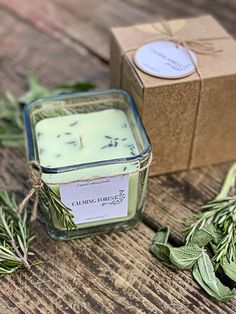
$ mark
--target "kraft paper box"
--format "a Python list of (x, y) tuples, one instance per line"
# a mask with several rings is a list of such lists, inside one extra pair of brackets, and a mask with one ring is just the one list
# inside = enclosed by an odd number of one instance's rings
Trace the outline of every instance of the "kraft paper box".
[(168, 21), (175, 37), (187, 40), (205, 39), (210, 42), (214, 43), (215, 49), (223, 50), (217, 54), (211, 55), (196, 54), (198, 67), (201, 72), (202, 80), (196, 71), (186, 78), (170, 79), (158, 78), (142, 72), (134, 63), (133, 58), (136, 50), (144, 44), (162, 38), (163, 34), (163, 27), (161, 23), (137, 25), (129, 27), (112, 29), (111, 48), (111, 86), (127, 90), (133, 97), (141, 114), (153, 146), (153, 162), (151, 168), (151, 175), (186, 169), (199, 166), (219, 163), (236, 159), (236, 43), (224, 29), (210, 16), (204, 16), (182, 20)]

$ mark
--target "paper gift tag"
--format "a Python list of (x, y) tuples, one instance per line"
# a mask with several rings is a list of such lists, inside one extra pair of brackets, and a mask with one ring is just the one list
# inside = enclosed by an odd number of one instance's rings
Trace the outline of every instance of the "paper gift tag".
[(148, 43), (140, 47), (136, 52), (134, 56), (134, 61), (138, 68), (144, 72), (153, 76), (170, 79), (182, 78), (187, 76), (191, 74), (196, 71), (195, 65), (197, 62), (196, 54), (191, 51), (189, 51), (184, 47), (180, 45), (178, 47), (175, 42), (164, 40), (159, 40), (152, 42)]

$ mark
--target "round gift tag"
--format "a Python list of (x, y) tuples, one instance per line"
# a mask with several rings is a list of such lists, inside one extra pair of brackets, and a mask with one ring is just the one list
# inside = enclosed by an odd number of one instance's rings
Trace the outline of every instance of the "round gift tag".
[(175, 42), (164, 40), (159, 40), (152, 42), (148, 43), (140, 47), (136, 52), (134, 56), (134, 61), (138, 68), (144, 72), (157, 77), (173, 79), (185, 77), (191, 74), (196, 70), (195, 65), (197, 62), (196, 54), (191, 51), (187, 51), (187, 49), (181, 45), (177, 46)]

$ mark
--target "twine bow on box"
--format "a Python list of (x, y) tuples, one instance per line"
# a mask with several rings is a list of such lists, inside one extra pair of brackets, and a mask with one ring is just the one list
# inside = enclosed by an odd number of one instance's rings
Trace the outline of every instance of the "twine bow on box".
[[(193, 51), (197, 53), (198, 54), (204, 54), (209, 55), (217, 53), (222, 51), (222, 49), (216, 49), (212, 40), (217, 39), (225, 39), (226, 37), (209, 38), (199, 39), (187, 39), (181, 38), (175, 35), (172, 30), (168, 22), (162, 19), (161, 24), (161, 25), (164, 29), (163, 35), (162, 39), (166, 39), (176, 43), (178, 46), (181, 45), (188, 49)], [(157, 30), (157, 33), (161, 31), (157, 28), (156, 24), (152, 24), (153, 28)]]
[[(195, 61), (190, 52), (192, 51), (198, 54), (207, 55), (213, 55), (217, 53), (222, 52), (222, 49), (216, 49), (214, 44), (211, 40), (215, 39), (215, 38), (193, 39), (190, 40), (186, 39), (180, 38), (173, 33), (171, 28), (168, 22), (162, 19), (161, 24), (164, 29), (163, 36), (161, 39), (165, 39), (173, 42), (176, 43), (177, 47), (179, 46), (183, 46), (186, 50), (201, 80), (203, 77), (200, 70), (198, 65)], [(155, 24), (152, 24), (153, 28), (160, 32)], [(216, 39), (224, 39), (227, 37), (219, 37)]]

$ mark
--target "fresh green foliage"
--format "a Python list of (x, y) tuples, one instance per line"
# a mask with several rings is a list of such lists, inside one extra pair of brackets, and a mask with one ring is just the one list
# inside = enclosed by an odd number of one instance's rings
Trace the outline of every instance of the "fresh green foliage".
[(23, 129), (22, 112), (22, 106), (11, 92), (7, 91), (4, 99), (0, 101), (0, 146), (13, 147), (22, 147), (24, 143)]
[(212, 290), (205, 282), (203, 279), (203, 275), (200, 270), (198, 264), (195, 264), (192, 272), (194, 278), (198, 283), (210, 296), (219, 301), (226, 301), (235, 296), (235, 289), (231, 290), (226, 286), (223, 285), (217, 277), (216, 276), (214, 280), (217, 287), (216, 290)]
[(187, 245), (175, 248), (170, 248), (170, 259), (172, 264), (180, 269), (190, 269), (201, 256), (203, 254), (203, 250), (196, 245), (194, 244), (192, 245)]
[[(221, 200), (217, 199), (213, 201), (207, 203), (202, 209), (207, 211), (194, 216), (193, 219), (195, 220), (186, 230), (186, 243), (192, 242), (194, 237), (196, 237), (196, 233), (203, 229), (209, 224), (222, 234), (222, 239), (217, 243), (216, 252), (213, 258), (215, 262), (219, 265), (223, 262), (224, 258), (226, 258), (230, 261), (235, 260), (235, 248), (236, 226), (236, 196), (232, 197), (227, 197)], [(210, 234), (214, 237), (214, 230), (208, 232), (210, 238)]]
[(225, 259), (222, 264), (222, 267), (225, 274), (232, 280), (236, 282), (236, 264), (235, 260), (234, 262), (228, 262), (227, 259)]
[(10, 147), (14, 147), (18, 148), (23, 147), (24, 143), (23, 126), (22, 111), (25, 104), (42, 97), (51, 96), (66, 93), (87, 91), (95, 87), (93, 83), (87, 82), (70, 82), (59, 85), (50, 90), (46, 88), (39, 83), (37, 79), (34, 75), (29, 75), (27, 79), (28, 86), (28, 90), (21, 97), (17, 98), (9, 91), (6, 92), (3, 99), (0, 102), (0, 146)]
[(57, 218), (65, 229), (70, 230), (77, 229), (77, 227), (72, 218), (75, 217), (71, 214), (71, 210), (66, 207), (61, 201), (59, 196), (46, 184), (43, 181), (43, 185), (40, 191), (41, 195), (44, 205), (43, 207), (46, 212), (44, 213), (48, 216), (49, 222), (51, 219), (51, 212), (50, 208), (54, 209), (53, 210), (56, 214)]
[(214, 226), (207, 223), (200, 229), (197, 229), (192, 236), (190, 242), (189, 240), (189, 244), (195, 244), (199, 246), (199, 247), (203, 247), (208, 244), (208, 243), (214, 239), (216, 232)]
[[(164, 264), (170, 267), (174, 267), (180, 269), (192, 269), (192, 273), (194, 278), (203, 289), (212, 297), (220, 301), (225, 301), (236, 295), (236, 289), (232, 289), (222, 284), (218, 277), (222, 272), (236, 283), (236, 196), (229, 196), (230, 189), (234, 187), (236, 175), (236, 162), (230, 169), (227, 175), (221, 190), (216, 198), (202, 207), (203, 211), (198, 214), (191, 217), (190, 224), (185, 230), (184, 235), (184, 246), (174, 248), (168, 245), (167, 242), (170, 231), (168, 227), (162, 228), (156, 235), (150, 249), (153, 254)], [(184, 225), (187, 225), (185, 220)]]
[(162, 263), (169, 267), (174, 268), (176, 268), (172, 264), (170, 260), (170, 249), (167, 243), (169, 237), (170, 229), (168, 226), (160, 229), (158, 233), (156, 234), (150, 247), (150, 251), (159, 259), (163, 262)]
[(28, 256), (33, 254), (29, 252), (29, 246), (33, 238), (30, 234), (27, 219), (27, 213), (25, 208), (21, 213), (18, 213), (17, 208), (18, 208), (16, 203), (14, 197), (10, 196), (5, 190), (0, 190), (0, 277), (3, 277), (4, 275), (12, 273), (16, 271), (25, 269), (29, 270), (34, 265), (28, 261)]
[(157, 234), (155, 236), (153, 241), (154, 245), (156, 243), (167, 244), (170, 232), (170, 228), (168, 226), (166, 227), (161, 228)]

